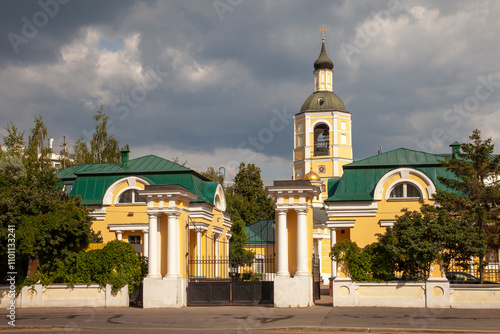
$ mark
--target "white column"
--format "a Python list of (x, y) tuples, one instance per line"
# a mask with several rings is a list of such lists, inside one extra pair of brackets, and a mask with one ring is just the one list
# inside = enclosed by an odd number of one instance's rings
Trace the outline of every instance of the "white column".
[(148, 257), (149, 251), (149, 231), (147, 230), (143, 230), (143, 255), (144, 257)]
[(121, 242), (122, 238), (123, 231), (119, 230), (117, 230), (115, 231), (117, 236), (117, 240), (120, 240)]
[(307, 258), (308, 260), (307, 243), (307, 209), (296, 209), (297, 215), (297, 271), (295, 276), (310, 276), (308, 269), (308, 265)]
[[(330, 248), (331, 248), (335, 245), (336, 241), (336, 228), (330, 228)], [(331, 263), (331, 277), (336, 277), (337, 275), (337, 262), (332, 260)]]
[[(161, 256), (162, 258), (161, 254), (163, 245), (162, 246), (161, 229), (161, 218), (162, 214), (161, 212), (158, 216), (157, 223), (157, 263), (158, 273), (160, 276), (161, 278)], [(162, 242), (165, 243), (165, 241)]]
[(287, 218), (288, 209), (280, 209), (276, 210), (278, 215), (277, 224), (277, 239), (278, 243), (277, 258), (277, 276), (289, 276), (288, 259), (288, 241)]
[(176, 219), (175, 228), (176, 240), (175, 238), (176, 244), (177, 255), (175, 259), (176, 263), (176, 267), (175, 272), (178, 278), (182, 277), (180, 269), (180, 257), (182, 253), (181, 254), (180, 243), (180, 234), (179, 221), (180, 213), (176, 213), (175, 217)]
[(219, 234), (214, 234), (215, 242), (215, 256), (214, 260), (215, 266), (215, 277), (219, 276), (219, 239), (221, 235)]
[(196, 229), (197, 235), (196, 253), (197, 255), (197, 269), (196, 274), (198, 277), (202, 276), (201, 270), (202, 268), (201, 263), (202, 257), (201, 259), (202, 249), (202, 231), (198, 229)]
[(165, 277), (171, 278), (178, 277), (176, 272), (178, 252), (176, 239), (178, 239), (176, 233), (177, 230), (175, 226), (177, 222), (177, 214), (168, 213), (167, 240), (167, 272)]
[(147, 278), (157, 278), (161, 277), (161, 276), (158, 270), (158, 261), (157, 257), (158, 251), (157, 236), (158, 218), (157, 213), (148, 213), (149, 217), (149, 248), (148, 269), (148, 273)]

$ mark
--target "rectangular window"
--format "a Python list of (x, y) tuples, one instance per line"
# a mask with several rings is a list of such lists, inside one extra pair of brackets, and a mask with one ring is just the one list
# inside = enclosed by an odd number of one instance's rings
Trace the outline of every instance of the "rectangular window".
[(342, 145), (346, 145), (347, 143), (347, 136), (345, 134), (341, 134), (341, 143)]
[(299, 177), (303, 175), (303, 169), (302, 168), (298, 168), (297, 171), (297, 176)]
[(346, 122), (342, 121), (341, 124), (341, 130), (346, 130)]
[(135, 251), (136, 254), (140, 254), (142, 252), (141, 237), (140, 235), (129, 235), (128, 238), (128, 243), (130, 243), (133, 247)]
[(303, 135), (302, 137), (301, 135), (297, 137), (297, 147), (302, 147), (303, 145)]
[(303, 124), (301, 123), (299, 123), (297, 129), (298, 132), (302, 132), (303, 130)]

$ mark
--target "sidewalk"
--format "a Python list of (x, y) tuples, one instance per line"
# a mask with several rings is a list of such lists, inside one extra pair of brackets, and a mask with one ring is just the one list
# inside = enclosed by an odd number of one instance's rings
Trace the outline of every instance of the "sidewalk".
[(118, 333), (293, 333), (500, 333), (500, 310), (452, 309), (348, 308), (333, 308), (331, 296), (323, 295), (315, 307), (303, 308), (280, 308), (253, 306), (189, 307), (177, 309), (107, 308), (81, 308), (69, 309), (65, 308), (25, 309), (16, 309), (16, 328), (8, 326), (6, 317), (0, 325), (0, 332), (31, 333), (37, 332), (46, 333), (60, 333), (68, 331), (77, 331), (81, 333), (111, 332)]

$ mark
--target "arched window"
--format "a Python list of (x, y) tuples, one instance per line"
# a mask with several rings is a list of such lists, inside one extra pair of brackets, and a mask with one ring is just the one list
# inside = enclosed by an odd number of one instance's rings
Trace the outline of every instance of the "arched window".
[(399, 184), (395, 186), (392, 190), (390, 194), (390, 198), (414, 198), (414, 199), (418, 198), (418, 199), (422, 198), (422, 194), (421, 194), (419, 189), (414, 185), (410, 183), (399, 183)]
[(134, 189), (130, 189), (122, 193), (119, 198), (118, 203), (121, 204), (128, 204), (139, 203), (143, 204), (146, 203), (146, 199), (143, 197), (139, 195), (138, 190)]
[(329, 155), (330, 151), (329, 150), (330, 146), (329, 141), (330, 143), (329, 136), (329, 127), (325, 124), (318, 124), (314, 129), (314, 155), (317, 156)]

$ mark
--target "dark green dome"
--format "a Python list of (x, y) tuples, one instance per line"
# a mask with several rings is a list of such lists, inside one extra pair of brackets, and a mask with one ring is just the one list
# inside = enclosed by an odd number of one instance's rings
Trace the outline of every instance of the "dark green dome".
[(334, 93), (330, 91), (316, 91), (309, 96), (305, 101), (300, 109), (300, 113), (305, 112), (328, 111), (338, 111), (347, 112), (345, 108), (344, 104), (338, 96)]
[(314, 63), (314, 68), (315, 70), (322, 69), (333, 69), (334, 65), (332, 61), (328, 56), (326, 52), (325, 44), (324, 40), (323, 40), (320, 54), (318, 58)]

